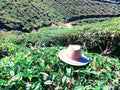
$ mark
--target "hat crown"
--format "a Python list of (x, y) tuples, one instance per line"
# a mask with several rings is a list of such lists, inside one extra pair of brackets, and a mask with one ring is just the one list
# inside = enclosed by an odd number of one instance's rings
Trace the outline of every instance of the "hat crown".
[(79, 45), (69, 45), (69, 47), (73, 48), (75, 50), (80, 50), (81, 48), (81, 46)]
[(79, 45), (69, 45), (68, 49), (67, 50), (67, 56), (72, 59), (75, 60), (79, 60), (81, 57), (81, 46)]

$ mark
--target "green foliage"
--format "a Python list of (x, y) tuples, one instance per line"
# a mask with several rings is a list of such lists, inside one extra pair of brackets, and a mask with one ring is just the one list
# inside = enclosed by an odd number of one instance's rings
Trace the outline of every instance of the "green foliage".
[(29, 47), (30, 45), (35, 46), (35, 45), (44, 46), (60, 45), (64, 46), (70, 44), (79, 44), (85, 47), (82, 48), (89, 49), (87, 50), (92, 49), (94, 48), (92, 47), (96, 48), (96, 51), (100, 50), (100, 45), (103, 50), (106, 48), (108, 42), (112, 42), (114, 47), (115, 45), (119, 52), (120, 33), (119, 35), (120, 29), (119, 27), (120, 23), (120, 18), (116, 18), (114, 19), (102, 22), (92, 23), (94, 24), (88, 24), (72, 28), (71, 29), (67, 28), (43, 28), (38, 31), (38, 32), (27, 34), (29, 33), (25, 33), (20, 35), (17, 34), (17, 36), (12, 38), (10, 38), (10, 41), (15, 44), (20, 44), (25, 45)]
[[(26, 90), (24, 89), (39, 90), (46, 89), (52, 90), (56, 89), (57, 90), (67, 90), (71, 89), (76, 90), (103, 90), (110, 89), (114, 87), (119, 90), (120, 64), (120, 59), (116, 58), (105, 57), (98, 54), (88, 52), (83, 49), (82, 48), (82, 53), (89, 58), (89, 64), (83, 67), (77, 67), (66, 64), (59, 59), (58, 54), (60, 50), (65, 49), (67, 45), (73, 43), (83, 45), (81, 44), (86, 43), (87, 47), (94, 47), (102, 42), (108, 41), (112, 41), (111, 35), (113, 36), (114, 34), (114, 41), (112, 42), (119, 42), (120, 34), (119, 35), (120, 28), (118, 27), (119, 25), (120, 18), (117, 18), (107, 21), (93, 24), (89, 24), (70, 29), (66, 28), (45, 28), (41, 29), (37, 32), (29, 33), (24, 33), (16, 32), (14, 36), (9, 38), (0, 38), (0, 89), (6, 89), (6, 90), (10, 89)], [(112, 26), (113, 26), (117, 29), (113, 31), (111, 30), (113, 30)], [(62, 45), (66, 45), (63, 48)], [(96, 32), (96, 28), (97, 30), (99, 32)], [(53, 46), (51, 47), (46, 47), (48, 46)], [(116, 49), (119, 50), (119, 47)]]
[(0, 18), (1, 18), (1, 22), (5, 24), (3, 25), (5, 25), (12, 29), (16, 29), (14, 27), (14, 23), (19, 23), (21, 26), (23, 31), (28, 31), (28, 32), (34, 29), (37, 29), (41, 27), (51, 25), (49, 24), (54, 23), (58, 21), (61, 21), (62, 19), (59, 20), (60, 15), (57, 13), (51, 8), (49, 8), (45, 5), (40, 2), (36, 1), (30, 1), (29, 3), (29, 0), (23, 1), (19, 1), (21, 0), (13, 2), (7, 1), (6, 1), (4, 5), (2, 3), (0, 6), (1, 11), (0, 12), (1, 17)]
[[(29, 0), (23, 1), (19, 0), (15, 1), (10, 1), (8, 0), (0, 4), (0, 22), (5, 25), (8, 29), (12, 30), (17, 29), (24, 31), (29, 32), (33, 30), (37, 30), (42, 27), (50, 26), (52, 23), (65, 22), (70, 21), (74, 21), (75, 19), (75, 22), (71, 22), (75, 25), (81, 23), (83, 24), (87, 22), (88, 23), (94, 22), (97, 21), (102, 21), (110, 18), (119, 16), (120, 10), (120, 5), (107, 3), (90, 0), (49, 0), (51, 1), (45, 0)], [(20, 24), (20, 27), (17, 28), (13, 27), (17, 24)], [(21, 27), (23, 28), (20, 28)]]
[(46, 88), (53, 89), (68, 89), (73, 88), (76, 90), (85, 89), (89, 89), (94, 88), (92, 89), (100, 88), (104, 88), (102, 87), (106, 85), (109, 86), (115, 86), (119, 85), (118, 79), (119, 75), (120, 64), (119, 59), (115, 59), (107, 57), (101, 57), (100, 55), (96, 54), (94, 54), (82, 51), (90, 60), (90, 63), (84, 67), (76, 67), (63, 63), (58, 57), (58, 53), (60, 50), (66, 48), (64, 47), (57, 46), (55, 47), (46, 47), (42, 48), (38, 46), (34, 46), (34, 47), (31, 46), (30, 48), (22, 47), (14, 54), (5, 57), (0, 60), (0, 67), (1, 71), (0, 76), (1, 77), (0, 82), (0, 86), (5, 88), (8, 89), (21, 89), (19, 88), (24, 89), (43, 89), (41, 88), (48, 89)]
[[(109, 16), (119, 15), (118, 14), (120, 13), (119, 8), (120, 10), (120, 5), (107, 3), (101, 2), (99, 2), (95, 0), (55, 0), (47, 1), (49, 0), (44, 0), (43, 3), (45, 3), (45, 4), (50, 6), (48, 7), (52, 7), (57, 11), (63, 15), (66, 19), (66, 21), (73, 17), (79, 17), (77, 24), (79, 22), (95, 22), (96, 20), (99, 21), (104, 20), (110, 18)], [(76, 18), (74, 18), (73, 21), (78, 19)], [(106, 17), (104, 16), (105, 14), (106, 16)]]

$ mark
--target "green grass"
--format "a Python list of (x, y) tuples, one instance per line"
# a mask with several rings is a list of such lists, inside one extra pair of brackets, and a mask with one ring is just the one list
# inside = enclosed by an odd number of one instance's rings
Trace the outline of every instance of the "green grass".
[(119, 33), (120, 33), (120, 18), (115, 18), (113, 19), (101, 22), (91, 23), (92, 24), (80, 25), (82, 26), (78, 25), (72, 28), (63, 28), (65, 27), (61, 28), (57, 27), (56, 28), (52, 27), (43, 28), (39, 29), (40, 30), (36, 33), (42, 33), (50, 35), (50, 34), (61, 35), (70, 34), (77, 33), (75, 34), (80, 33), (82, 33), (84, 30), (86, 33), (90, 33), (93, 34), (90, 32), (95, 32), (99, 33), (104, 32)]

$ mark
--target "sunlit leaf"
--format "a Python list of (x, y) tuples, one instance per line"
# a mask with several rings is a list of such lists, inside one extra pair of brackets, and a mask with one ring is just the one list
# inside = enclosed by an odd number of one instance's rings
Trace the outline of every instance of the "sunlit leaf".
[(66, 66), (66, 75), (70, 77), (71, 75), (71, 68), (67, 68)]
[(102, 90), (109, 90), (109, 87), (107, 86), (103, 86)]
[(40, 83), (38, 82), (37, 82), (33, 83), (34, 84), (30, 87), (31, 89), (32, 90), (39, 90), (40, 86)]
[(48, 74), (44, 72), (40, 72), (41, 76), (42, 74), (42, 79), (44, 80), (48, 80), (47, 79), (49, 75)]
[(84, 90), (84, 87), (82, 86), (75, 86), (74, 90)]
[(0, 79), (0, 85), (5, 84), (7, 81), (6, 80)]
[(48, 80), (43, 83), (46, 85), (51, 85), (53, 82), (50, 80)]

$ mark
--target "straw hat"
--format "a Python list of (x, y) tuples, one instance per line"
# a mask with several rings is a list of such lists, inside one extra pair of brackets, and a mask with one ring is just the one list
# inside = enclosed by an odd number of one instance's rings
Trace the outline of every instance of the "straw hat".
[(88, 64), (89, 60), (88, 58), (81, 53), (81, 46), (79, 45), (68, 45), (70, 46), (66, 49), (60, 51), (59, 54), (59, 58), (64, 62), (71, 65), (78, 66), (82, 66)]

